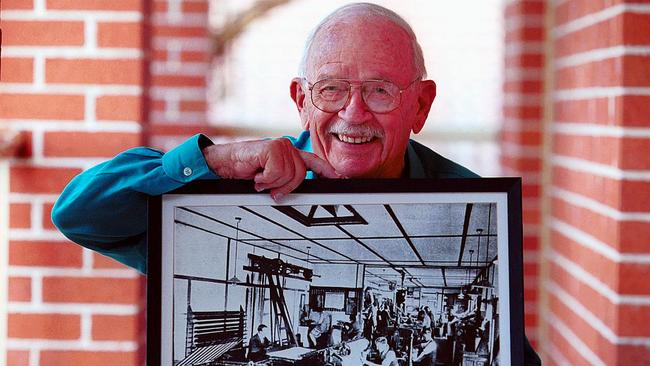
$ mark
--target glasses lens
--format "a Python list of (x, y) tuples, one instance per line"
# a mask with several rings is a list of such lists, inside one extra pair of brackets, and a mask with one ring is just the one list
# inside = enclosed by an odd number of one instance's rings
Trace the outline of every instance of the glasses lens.
[(320, 109), (327, 112), (335, 112), (341, 109), (346, 102), (348, 98), (350, 88), (350, 84), (346, 81), (340, 80), (322, 80), (315, 83), (312, 88), (312, 101), (315, 106)]
[(379, 113), (391, 111), (395, 109), (398, 106), (400, 98), (400, 90), (398, 86), (388, 81), (364, 81), (362, 88), (362, 92), (363, 98), (369, 108), (373, 111)]
[[(337, 112), (343, 108), (348, 100), (351, 87), (349, 82), (345, 80), (322, 80), (315, 83), (312, 87), (311, 95), (312, 103), (319, 109), (323, 111), (332, 113)], [(371, 80), (363, 82), (361, 87), (363, 100), (370, 110), (377, 113), (386, 113), (396, 109), (400, 102), (400, 97), (401, 93), (398, 86), (388, 81)]]

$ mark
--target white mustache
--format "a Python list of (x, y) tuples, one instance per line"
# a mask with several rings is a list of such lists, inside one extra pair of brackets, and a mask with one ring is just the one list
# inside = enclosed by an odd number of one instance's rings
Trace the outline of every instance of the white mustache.
[(361, 125), (353, 124), (353, 125), (340, 121), (338, 121), (329, 126), (328, 133), (333, 134), (347, 135), (351, 136), (383, 138), (383, 131), (372, 126), (367, 124), (359, 124)]

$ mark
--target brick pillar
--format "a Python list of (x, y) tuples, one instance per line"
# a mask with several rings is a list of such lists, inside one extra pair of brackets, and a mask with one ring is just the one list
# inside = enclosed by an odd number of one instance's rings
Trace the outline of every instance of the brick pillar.
[(524, 260), (525, 323), (527, 336), (533, 345), (537, 345), (537, 333), (538, 313), (537, 309), (539, 241), (540, 235), (540, 184), (541, 180), (543, 88), (544, 44), (544, 22), (545, 2), (540, 0), (508, 1), (505, 10), (505, 56), (503, 124), (501, 130), (501, 159), (503, 174), (510, 176), (521, 176), (523, 184)]
[(212, 45), (209, 39), (208, 26), (208, 0), (153, 0), (153, 11), (151, 19), (150, 36), (152, 60), (150, 66), (151, 82), (149, 92), (150, 109), (149, 122), (145, 135), (148, 145), (167, 150), (175, 146), (189, 136), (199, 132), (206, 132), (207, 124), (207, 88)]
[(69, 242), (55, 229), (49, 218), (52, 205), (65, 184), (77, 173), (127, 148), (141, 144), (143, 58), (140, 31), (144, 17), (141, 0), (3, 0), (0, 26), (2, 30), (2, 62), (0, 92), (0, 127), (23, 133), (25, 140), (18, 153), (9, 159), (9, 227), (0, 227), (0, 231), (8, 232), (8, 252), (8, 308), (7, 329), (0, 329), (0, 337), (7, 337), (7, 365), (138, 365), (143, 363), (141, 350), (144, 279), (136, 272)]
[(646, 1), (609, 1), (569, 0), (560, 2), (552, 10), (555, 20), (553, 28), (554, 64), (553, 113), (549, 126), (552, 136), (552, 151), (549, 160), (552, 180), (548, 189), (551, 210), (547, 221), (549, 225), (544, 257), (549, 269), (542, 280), (545, 302), (541, 320), (544, 324), (543, 350), (547, 364), (594, 365), (650, 365), (650, 207), (650, 65), (650, 4)]

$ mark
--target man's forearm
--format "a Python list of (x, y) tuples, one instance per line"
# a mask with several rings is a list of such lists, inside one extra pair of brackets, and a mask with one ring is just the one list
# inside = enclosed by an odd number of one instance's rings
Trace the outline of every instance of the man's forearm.
[(148, 197), (157, 195), (173, 190), (194, 179), (214, 177), (205, 164), (197, 142), (199, 137), (195, 136), (182, 145), (166, 154), (155, 150), (144, 148), (131, 149), (106, 162), (85, 171), (70, 182), (58, 199), (52, 211), (52, 221), (66, 237), (79, 244), (109, 256), (142, 272), (146, 272), (146, 246), (145, 242), (147, 203)]

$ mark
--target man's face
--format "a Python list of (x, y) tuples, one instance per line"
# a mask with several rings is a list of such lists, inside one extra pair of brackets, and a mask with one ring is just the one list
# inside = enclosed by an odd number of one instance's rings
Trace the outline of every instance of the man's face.
[(376, 342), (376, 346), (378, 351), (381, 353), (385, 352), (389, 347), (387, 343), (385, 342)]
[(432, 335), (431, 331), (426, 331), (424, 334), (424, 336), (425, 340), (429, 341), (432, 340)]
[[(354, 81), (348, 102), (340, 111), (332, 113), (321, 111), (311, 103), (309, 89), (296, 78), (292, 86), (292, 94), (300, 112), (303, 128), (310, 130), (313, 149), (316, 154), (330, 163), (339, 174), (349, 177), (367, 177), (380, 178), (399, 177), (403, 172), (405, 151), (411, 131), (418, 132), (422, 128), (435, 94), (435, 84), (415, 82), (402, 93), (400, 107), (388, 113), (377, 113), (370, 110), (363, 100), (358, 81), (376, 79), (391, 81), (402, 89), (419, 76), (414, 66), (410, 39), (402, 29), (385, 19), (376, 17), (367, 19), (357, 18), (334, 21), (324, 27), (315, 37), (307, 64), (307, 81), (312, 84), (322, 79), (345, 79)], [(422, 97), (423, 84), (426, 96)]]

